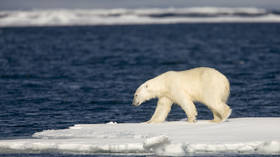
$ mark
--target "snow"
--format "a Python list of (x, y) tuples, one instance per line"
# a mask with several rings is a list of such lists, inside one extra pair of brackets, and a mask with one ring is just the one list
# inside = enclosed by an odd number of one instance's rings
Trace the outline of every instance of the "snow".
[(280, 154), (280, 118), (234, 118), (222, 123), (215, 123), (205, 120), (200, 120), (194, 124), (183, 121), (167, 122), (155, 124), (135, 123), (120, 123), (112, 122), (105, 124), (77, 124), (67, 129), (55, 130), (47, 130), (33, 134), (33, 138), (27, 139), (0, 140), (0, 153), (34, 153), (47, 152), (93, 154), (105, 153), (112, 154), (116, 153), (141, 155), (145, 154), (154, 155), (178, 155), (178, 156), (190, 154), (236, 153), (257, 154)]

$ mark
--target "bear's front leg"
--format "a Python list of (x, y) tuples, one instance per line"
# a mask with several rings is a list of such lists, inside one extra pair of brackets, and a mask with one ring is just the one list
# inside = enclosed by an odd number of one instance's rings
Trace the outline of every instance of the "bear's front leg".
[(177, 94), (177, 98), (176, 100), (179, 106), (183, 109), (187, 116), (188, 120), (188, 122), (192, 123), (196, 122), (197, 110), (194, 103), (191, 100), (188, 96), (187, 94), (182, 93), (178, 92)]
[(153, 115), (150, 120), (145, 123), (159, 123), (165, 121), (166, 118), (171, 109), (172, 103), (173, 103), (170, 99), (165, 97), (162, 97), (158, 99), (157, 106)]
[(197, 112), (196, 108), (193, 102), (191, 101), (186, 101), (186, 103), (179, 106), (181, 106), (181, 107), (185, 112), (187, 116), (188, 120), (188, 122), (193, 123), (194, 123), (198, 120), (196, 120)]

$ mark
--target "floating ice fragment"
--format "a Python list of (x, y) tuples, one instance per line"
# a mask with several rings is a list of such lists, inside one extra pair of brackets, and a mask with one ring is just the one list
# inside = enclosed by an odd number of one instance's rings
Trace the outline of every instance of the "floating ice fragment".
[(113, 121), (106, 123), (107, 124), (117, 124), (117, 122), (111, 122)]

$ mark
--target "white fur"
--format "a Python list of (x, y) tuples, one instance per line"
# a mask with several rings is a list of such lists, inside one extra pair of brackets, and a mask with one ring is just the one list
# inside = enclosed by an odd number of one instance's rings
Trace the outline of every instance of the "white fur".
[(155, 112), (152, 117), (147, 123), (151, 123), (164, 122), (170, 110), (173, 103), (178, 104), (185, 112), (188, 118), (189, 122), (196, 122), (197, 111), (194, 102), (200, 102), (206, 105), (212, 112), (214, 117), (213, 122), (220, 122), (224, 121), (229, 117), (231, 113), (231, 109), (226, 103), (230, 91), (230, 87), (228, 79), (222, 74), (213, 68), (201, 67), (183, 71), (169, 71), (158, 76), (143, 83), (135, 92), (134, 96), (133, 105), (138, 106), (142, 103), (153, 98), (158, 98), (157, 106)]

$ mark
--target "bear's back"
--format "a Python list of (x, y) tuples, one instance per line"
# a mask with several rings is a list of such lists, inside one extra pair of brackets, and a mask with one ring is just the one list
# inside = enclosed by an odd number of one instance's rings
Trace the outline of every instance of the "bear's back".
[(168, 86), (179, 88), (177, 89), (182, 88), (187, 93), (195, 100), (197, 99), (197, 100), (201, 99), (201, 96), (206, 94), (207, 95), (212, 95), (211, 93), (215, 94), (213, 93), (219, 92), (216, 94), (221, 95), (218, 93), (226, 93), (225, 98), (226, 99), (229, 92), (229, 82), (225, 76), (223, 74), (216, 70), (212, 68), (204, 67), (197, 67), (199, 68), (194, 68), (189, 70), (181, 71), (170, 71), (165, 74), (167, 79), (169, 79), (168, 82), (173, 82)]

